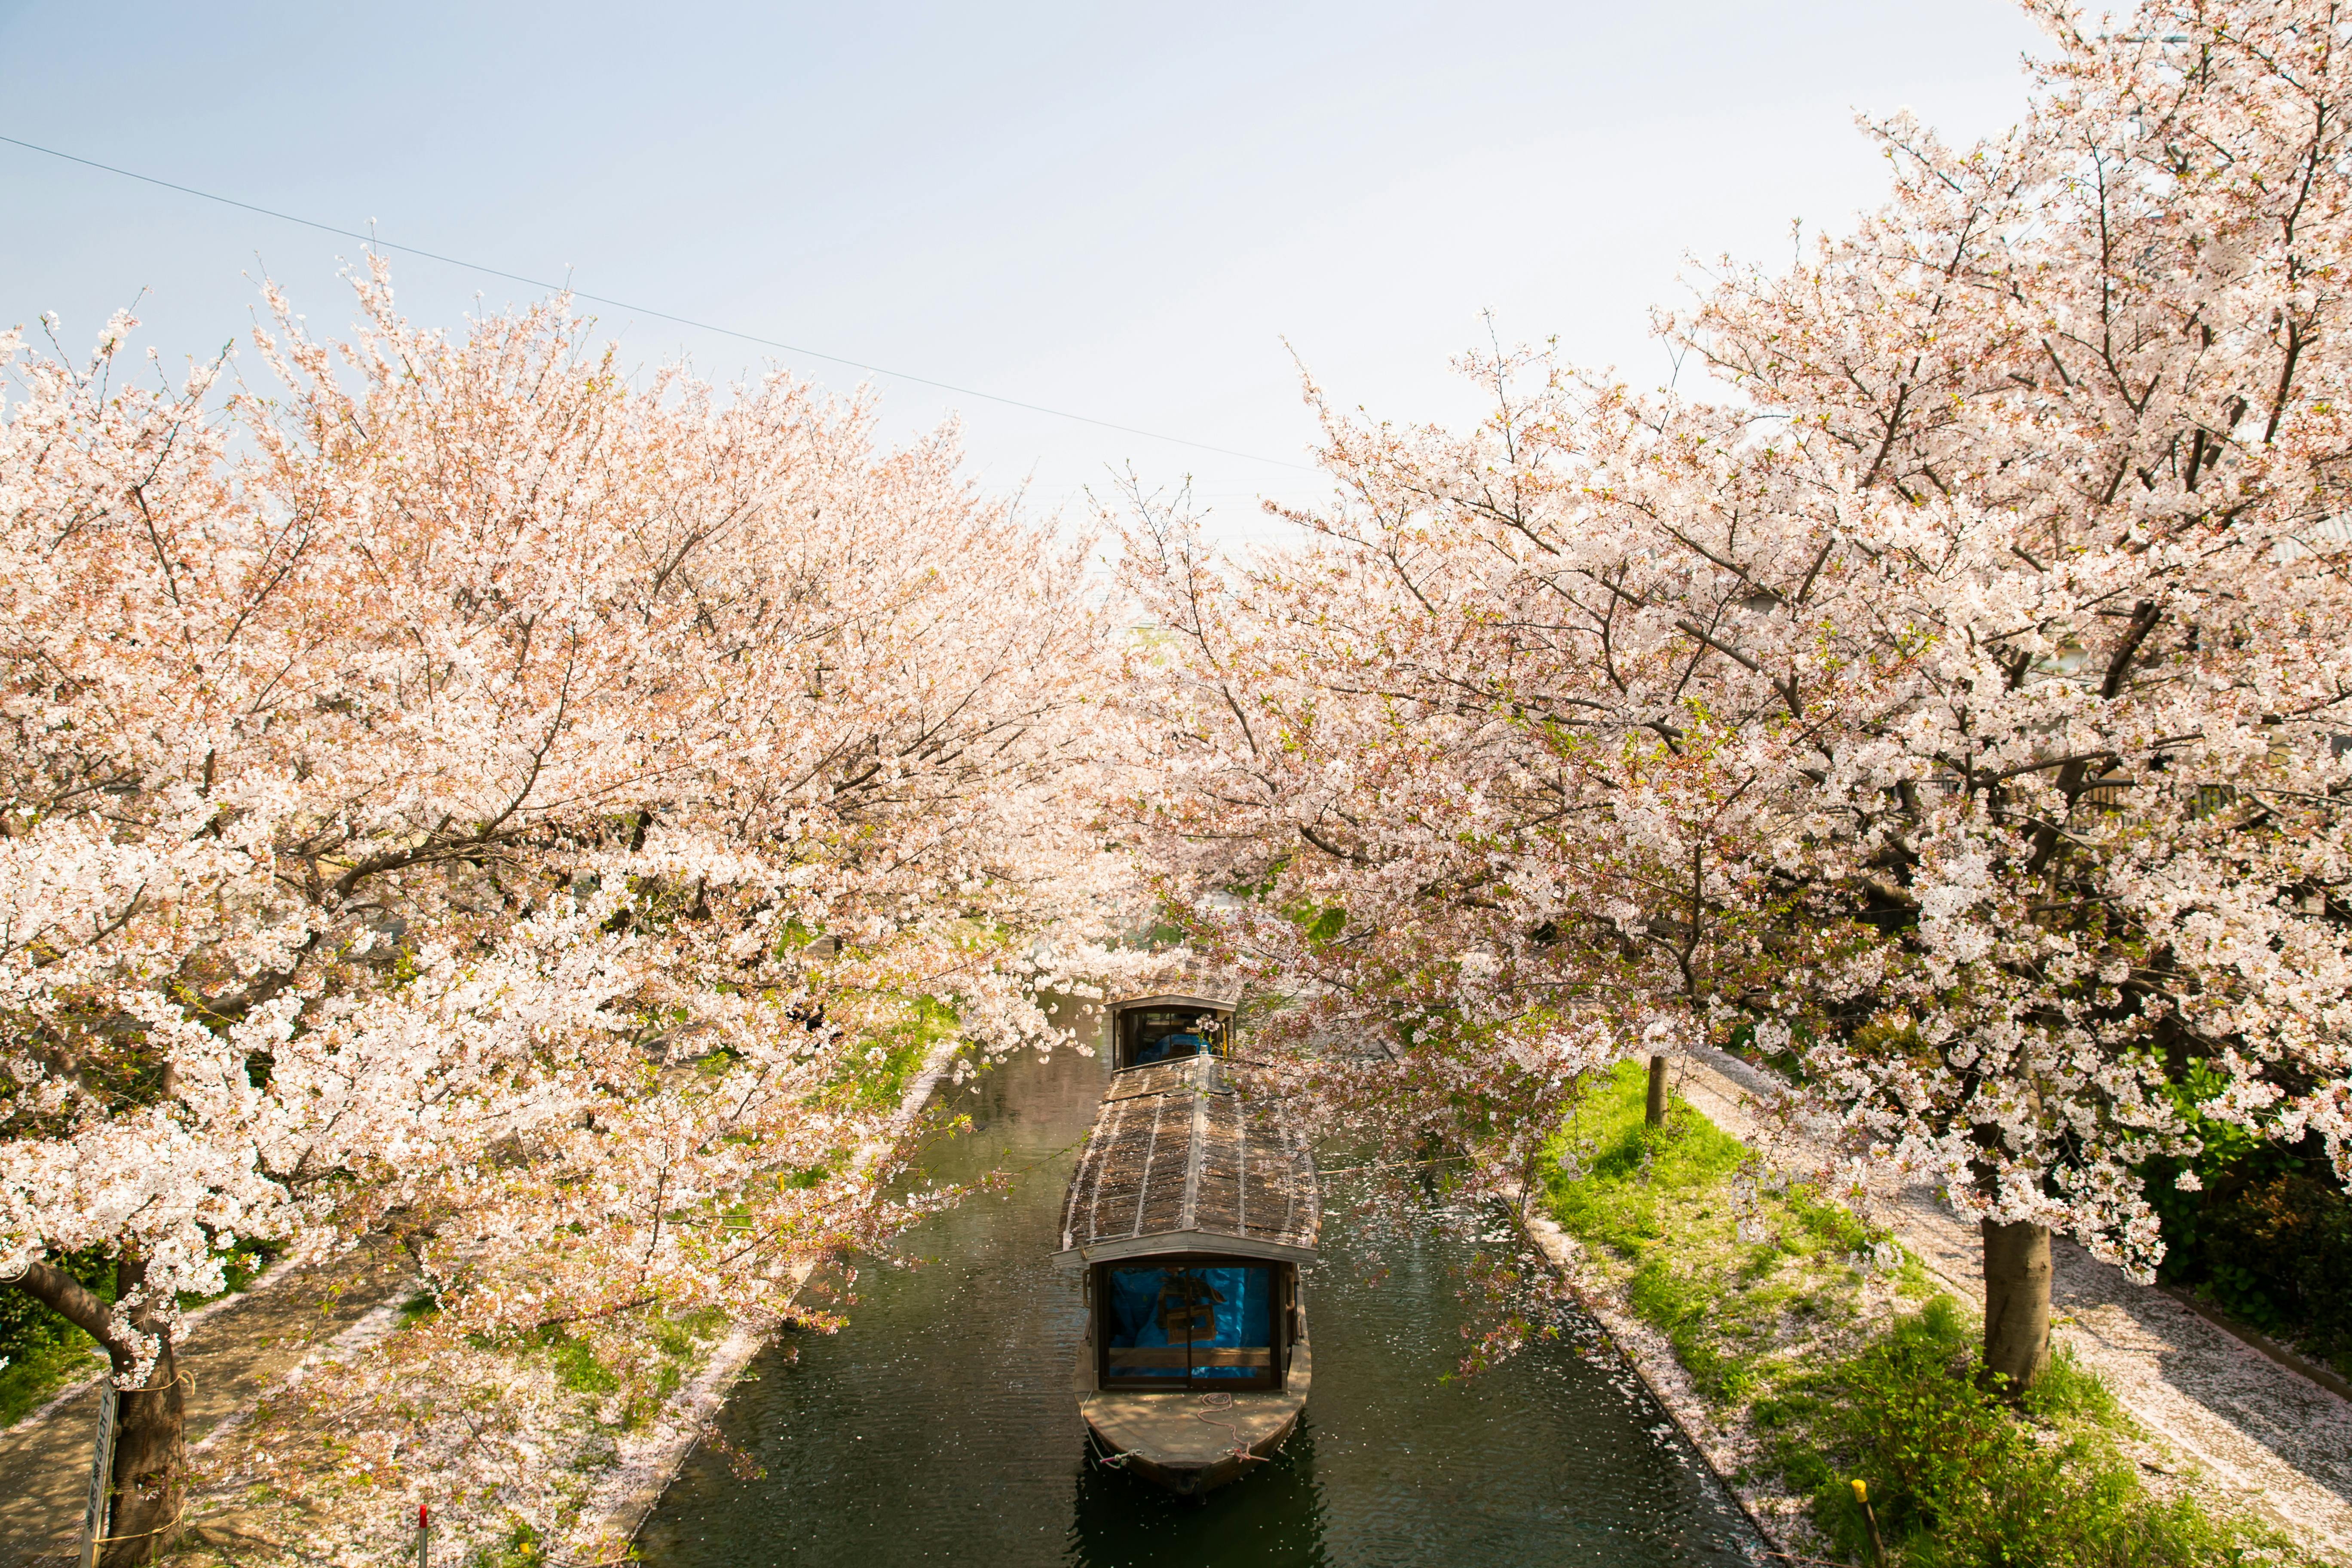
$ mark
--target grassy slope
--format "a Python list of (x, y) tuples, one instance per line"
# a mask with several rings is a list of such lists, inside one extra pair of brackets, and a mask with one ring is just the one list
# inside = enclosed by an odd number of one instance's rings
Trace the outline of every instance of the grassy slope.
[(850, 1102), (871, 1110), (896, 1107), (932, 1051), (940, 1044), (958, 1037), (961, 1026), (951, 1005), (927, 994), (902, 999), (898, 1020), (870, 1032), (866, 1048), (855, 1058), (852, 1068), (836, 1082), (834, 1091)]
[(2021, 1408), (1977, 1387), (1975, 1330), (1950, 1298), (1932, 1295), (1920, 1267), (1842, 1206), (1769, 1177), (1743, 1146), (1678, 1100), (1664, 1130), (1643, 1127), (1644, 1068), (1630, 1062), (1603, 1082), (1561, 1129), (1547, 1163), (1547, 1205), (1640, 1317), (1664, 1333), (1717, 1415), (1758, 1436), (1762, 1476), (1812, 1501), (1812, 1521), (1834, 1549), (1856, 1563), (1873, 1560), (1868, 1524), (1850, 1482), (1864, 1479), (1893, 1564), (2109, 1568), (2293, 1561), (2268, 1532), (2240, 1521), (2216, 1521), (2186, 1495), (2163, 1500), (2147, 1491), (2126, 1449), (2137, 1436), (2098, 1381), (2063, 1357)]
[(95, 1342), (79, 1329), (59, 1321), (56, 1333), (35, 1342), (20, 1344), (0, 1371), (0, 1427), (15, 1425), (66, 1384), (94, 1374), (104, 1367)]

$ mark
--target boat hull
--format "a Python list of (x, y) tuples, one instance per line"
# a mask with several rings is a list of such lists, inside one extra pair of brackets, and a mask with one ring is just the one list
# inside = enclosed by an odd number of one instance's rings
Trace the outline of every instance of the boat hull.
[(1219, 1394), (1106, 1391), (1097, 1385), (1092, 1342), (1081, 1346), (1077, 1382), (1079, 1411), (1108, 1463), (1181, 1496), (1200, 1496), (1234, 1480), (1270, 1459), (1297, 1428), (1311, 1386), (1311, 1351), (1303, 1338), (1292, 1346), (1285, 1389)]

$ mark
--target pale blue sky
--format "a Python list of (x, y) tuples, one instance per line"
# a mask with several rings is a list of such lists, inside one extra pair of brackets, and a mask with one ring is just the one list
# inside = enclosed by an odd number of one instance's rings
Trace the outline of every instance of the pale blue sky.
[[(1338, 398), (1399, 419), (1459, 416), (1470, 406), (1445, 366), (1494, 309), (1506, 339), (1558, 337), (1571, 356), (1662, 383), (1668, 362), (1645, 332), (1649, 308), (1675, 300), (1684, 255), (1786, 256), (1790, 220), (1833, 224), (1876, 199), (1885, 174), (1851, 117), (1907, 106), (1961, 140), (2015, 119), (2032, 29), (1992, 0), (1845, 0), (1819, 4), (1553, 5), (803, 5), (43, 4), (0, 0), (0, 132), (300, 216), (521, 273), (823, 352), (1293, 462), (1311, 437), (1286, 337)], [(356, 244), (0, 144), (0, 322), (58, 311), (78, 351), (110, 310), (140, 293), (148, 338), (171, 355), (209, 352), (250, 322), (253, 275), (266, 266), (321, 327), (349, 318), (337, 265)], [(1256, 495), (1304, 500), (1322, 492), (1314, 474), (1125, 436), (879, 378), (898, 434), (960, 412), (977, 477), (1052, 508), (1126, 460), (1157, 479), (1189, 474), (1222, 517), (1244, 525)], [(682, 355), (722, 380), (773, 357), (836, 387), (858, 373), (599, 306), (600, 323), (643, 363)], [(497, 305), (530, 291), (456, 268), (395, 256), (396, 281), (414, 317), (454, 326), (481, 293)]]

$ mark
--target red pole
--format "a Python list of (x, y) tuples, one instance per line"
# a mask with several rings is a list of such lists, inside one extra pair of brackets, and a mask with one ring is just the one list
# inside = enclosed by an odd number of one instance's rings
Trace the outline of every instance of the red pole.
[(428, 1542), (429, 1514), (427, 1505), (420, 1501), (417, 1510), (417, 1568), (429, 1568)]

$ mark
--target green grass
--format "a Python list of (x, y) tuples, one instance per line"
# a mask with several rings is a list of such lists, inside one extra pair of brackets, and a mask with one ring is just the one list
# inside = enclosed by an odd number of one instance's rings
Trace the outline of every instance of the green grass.
[(2131, 1430), (2105, 1385), (2062, 1353), (2019, 1407), (1983, 1385), (1975, 1330), (1949, 1297), (1938, 1297), (1896, 1321), (1860, 1352), (1791, 1382), (1758, 1420), (1771, 1432), (1776, 1458), (1791, 1489), (1812, 1497), (1814, 1520), (1843, 1554), (1865, 1562), (1872, 1550), (1868, 1521), (1850, 1482), (1864, 1479), (1891, 1561), (1910, 1568), (2185, 1568), (2279, 1561), (2283, 1541), (2243, 1521), (2217, 1521), (2186, 1493), (2164, 1500), (2148, 1491), (2121, 1441)]
[[(2295, 1560), (2273, 1533), (2243, 1521), (2216, 1520), (2188, 1496), (2161, 1499), (2147, 1489), (2123, 1445), (2136, 1435), (2106, 1387), (2063, 1354), (2025, 1399), (2015, 1404), (1980, 1388), (1975, 1326), (1949, 1298), (1931, 1294), (1923, 1268), (1843, 1207), (1799, 1184), (1774, 1182), (1746, 1148), (1678, 1100), (1661, 1130), (1643, 1125), (1646, 1067), (1628, 1062), (1598, 1086), (1560, 1129), (1547, 1159), (1546, 1205), (1643, 1321), (1661, 1331), (1719, 1417), (1749, 1420), (1765, 1451), (1758, 1475), (1811, 1500), (1813, 1522), (1848, 1562), (1874, 1562), (1867, 1523), (1850, 1482), (1865, 1481), (1893, 1568), (2171, 1568)], [(1870, 1310), (1872, 1273), (1884, 1288)]]
[(620, 1376), (601, 1362), (589, 1343), (571, 1336), (559, 1326), (541, 1331), (537, 1339), (563, 1386), (577, 1394), (598, 1396), (618, 1391), (621, 1385)]
[(550, 1562), (546, 1543), (539, 1531), (530, 1523), (519, 1516), (510, 1518), (505, 1538), (475, 1554), (472, 1568), (541, 1568)]
[(1563, 1227), (1599, 1252), (1637, 1315), (1664, 1332), (1706, 1399), (1738, 1405), (1786, 1372), (1790, 1353), (1855, 1317), (1863, 1278), (1854, 1256), (1876, 1241), (1843, 1207), (1817, 1201), (1801, 1186), (1777, 1186), (1760, 1178), (1748, 1149), (1677, 1100), (1664, 1129), (1644, 1126), (1645, 1068), (1628, 1062), (1598, 1088), (1563, 1127), (1546, 1159), (1547, 1204)]
[(959, 1037), (961, 1024), (952, 1005), (938, 998), (923, 994), (903, 1000), (900, 1019), (868, 1040), (862, 1050), (852, 1052), (852, 1067), (834, 1084), (832, 1092), (849, 1104), (868, 1110), (895, 1109), (936, 1046)]
[(97, 1352), (96, 1341), (70, 1324), (61, 1324), (61, 1332), (54, 1339), (20, 1346), (0, 1371), (0, 1426), (11, 1426), (25, 1417), (65, 1385), (98, 1373), (105, 1364)]
[[(591, 1405), (600, 1405), (614, 1394), (625, 1396), (596, 1419), (621, 1431), (635, 1430), (660, 1410), (704, 1353), (705, 1345), (727, 1327), (726, 1314), (713, 1309), (690, 1313), (650, 1315), (624, 1341), (608, 1346), (602, 1356), (593, 1344), (558, 1323), (530, 1331), (467, 1335), (467, 1342), (478, 1349), (540, 1358), (559, 1385)], [(437, 1310), (428, 1296), (418, 1295), (403, 1307), (403, 1326), (424, 1321)]]

